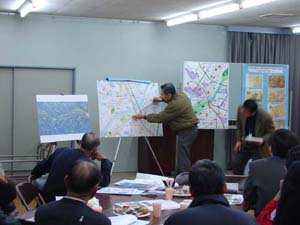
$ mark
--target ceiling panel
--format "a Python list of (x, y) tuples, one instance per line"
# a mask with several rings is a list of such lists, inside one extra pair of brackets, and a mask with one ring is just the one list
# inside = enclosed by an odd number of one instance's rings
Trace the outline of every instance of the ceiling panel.
[[(201, 6), (220, 1), (220, 0), (211, 1), (213, 0), (39, 0), (41, 3), (41, 7), (35, 10), (35, 13), (69, 16), (78, 16), (103, 18), (124, 19), (154, 21), (160, 21), (164, 17), (182, 12), (190, 11)], [(244, 9), (238, 12), (199, 21), (199, 23), (206, 24), (233, 25), (247, 25), (284, 27), (300, 23), (300, 0), (282, 0), (269, 4), (249, 9)], [(13, 11), (18, 0), (0, 0), (0, 11)], [(262, 18), (261, 15), (270, 14), (293, 14), (292, 17), (281, 18), (275, 17)]]

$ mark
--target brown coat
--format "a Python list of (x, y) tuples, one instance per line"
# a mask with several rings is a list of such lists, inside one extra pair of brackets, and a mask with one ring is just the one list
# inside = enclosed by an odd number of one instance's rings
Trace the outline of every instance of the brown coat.
[[(255, 136), (264, 138), (265, 143), (266, 143), (269, 136), (275, 129), (275, 128), (271, 115), (263, 110), (263, 109), (259, 108), (257, 112), (256, 119), (255, 132)], [(240, 111), (241, 111), (242, 106), (241, 105), (238, 109), (237, 118), (237, 134), (236, 136), (238, 141), (242, 141), (243, 145), (245, 145), (244, 139), (246, 135), (245, 133), (246, 131), (246, 118), (242, 116)], [(267, 144), (265, 144), (263, 148), (263, 152), (262, 156), (268, 156), (268, 149), (266, 149)]]

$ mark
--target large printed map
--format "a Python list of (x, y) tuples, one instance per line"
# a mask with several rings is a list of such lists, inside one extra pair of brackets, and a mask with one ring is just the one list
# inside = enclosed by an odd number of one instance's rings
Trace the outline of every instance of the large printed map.
[(158, 85), (157, 83), (150, 83), (119, 81), (98, 81), (97, 83), (99, 107), (100, 133), (100, 137), (127, 137), (150, 136), (162, 136), (162, 124), (151, 124), (144, 120), (133, 120), (132, 115), (140, 113), (144, 114), (153, 113), (158, 113), (161, 111), (161, 107), (152, 103), (153, 98), (159, 96)]
[(186, 93), (191, 100), (193, 107), (194, 111), (197, 115), (199, 122), (198, 127), (201, 129), (224, 129), (228, 128), (228, 118), (229, 96), (229, 64), (223, 63), (213, 63), (191, 62), (184, 62), (183, 85), (183, 92)]
[(80, 140), (83, 134), (90, 131), (90, 126), (88, 108), (88, 100), (86, 95), (36, 95), (37, 103), (37, 107), (39, 126), (40, 139), (41, 143), (61, 141)]

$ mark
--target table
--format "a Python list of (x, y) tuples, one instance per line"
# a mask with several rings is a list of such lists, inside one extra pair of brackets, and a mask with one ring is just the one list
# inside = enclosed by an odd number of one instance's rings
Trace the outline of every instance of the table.
[[(96, 196), (99, 200), (101, 206), (102, 206), (103, 210), (103, 214), (108, 217), (113, 216), (114, 216), (113, 211), (113, 206), (115, 203), (122, 202), (140, 201), (158, 199), (164, 199), (164, 196), (159, 196), (155, 198), (152, 198), (140, 196), (129, 196), (113, 195), (101, 194), (97, 194)], [(163, 224), (168, 217), (179, 210), (180, 209), (176, 210), (166, 210), (162, 211), (161, 216), (160, 218), (152, 218), (152, 215), (145, 219), (145, 220), (150, 222), (149, 225), (159, 225)], [(21, 221), (22, 225), (32, 225), (35, 223), (26, 221), (28, 219), (34, 217), (35, 211), (36, 210), (32, 210), (18, 216), (17, 218)], [(173, 198), (174, 201), (179, 202), (180, 202), (187, 198)]]
[[(160, 199), (164, 199), (164, 195), (159, 195), (155, 198), (152, 198), (140, 196), (131, 196), (99, 194), (95, 195), (99, 200), (101, 206), (102, 206), (103, 210), (103, 214), (108, 217), (114, 216), (113, 211), (113, 206), (115, 203), (122, 202), (140, 201), (149, 200)], [(166, 210), (162, 211), (161, 216), (160, 218), (154, 218), (150, 215), (147, 219), (146, 217), (145, 220), (150, 222), (149, 225), (161, 225), (166, 221), (168, 217), (175, 213), (179, 211), (181, 209), (176, 209), (178, 210)], [(22, 225), (32, 225), (35, 223), (33, 222), (28, 222), (24, 220), (34, 217), (35, 211), (36, 210), (32, 210), (18, 216), (17, 218), (21, 221)], [(173, 198), (173, 202), (174, 201), (179, 203), (188, 198)], [(238, 209), (241, 209), (240, 206), (231, 206)]]

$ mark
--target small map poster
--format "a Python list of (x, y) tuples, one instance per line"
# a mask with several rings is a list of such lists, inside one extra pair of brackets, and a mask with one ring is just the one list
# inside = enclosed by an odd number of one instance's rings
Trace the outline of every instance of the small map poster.
[(262, 107), (266, 111), (270, 113), (273, 119), (276, 129), (283, 128), (288, 128), (289, 124), (289, 87), (288, 89), (289, 81), (289, 69), (288, 65), (279, 65), (257, 64), (243, 64), (243, 69), (242, 100), (244, 101), (247, 99), (255, 99)]
[(225, 63), (221, 63), (195, 62), (188, 61), (184, 62), (183, 75), (183, 92), (188, 95), (192, 103), (194, 111), (199, 119), (198, 129), (227, 129), (228, 127), (229, 92), (229, 64)]
[(163, 136), (162, 125), (155, 123), (149, 123), (145, 120), (136, 120), (132, 118), (133, 115), (140, 114), (159, 113), (161, 110), (160, 104), (153, 104), (153, 98), (159, 96), (159, 88), (157, 83), (137, 82), (123, 80), (125, 81), (97, 81), (98, 98), (99, 108), (100, 132), (100, 137), (124, 137), (157, 136)]
[(90, 131), (90, 120), (88, 110), (88, 99), (87, 95), (36, 95), (39, 128), (40, 138), (40, 143), (47, 143), (60, 141), (64, 141), (81, 140), (83, 134)]

